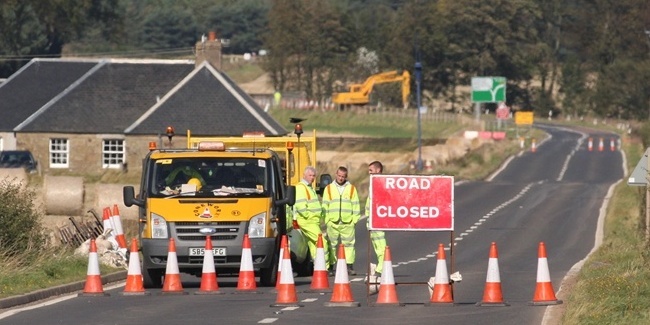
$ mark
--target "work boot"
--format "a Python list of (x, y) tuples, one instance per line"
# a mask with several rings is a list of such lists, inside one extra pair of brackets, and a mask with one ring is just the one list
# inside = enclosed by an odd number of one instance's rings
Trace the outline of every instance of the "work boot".
[(354, 272), (353, 265), (354, 264), (347, 264), (348, 274), (349, 275), (355, 275), (357, 274), (355, 270)]

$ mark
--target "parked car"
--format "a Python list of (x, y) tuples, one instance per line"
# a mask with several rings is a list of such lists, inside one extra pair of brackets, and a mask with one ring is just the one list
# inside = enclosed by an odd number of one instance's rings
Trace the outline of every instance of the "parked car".
[(6, 151), (0, 151), (0, 168), (23, 168), (29, 173), (33, 173), (37, 172), (37, 162), (34, 158), (31, 152), (26, 150), (10, 150)]

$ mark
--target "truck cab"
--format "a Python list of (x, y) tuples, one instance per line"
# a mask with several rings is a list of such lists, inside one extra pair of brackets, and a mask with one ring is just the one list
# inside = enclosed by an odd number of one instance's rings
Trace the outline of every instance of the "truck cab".
[[(138, 196), (132, 186), (124, 187), (124, 202), (126, 206), (135, 205), (139, 207), (140, 241), (143, 258), (143, 278), (145, 287), (158, 288), (162, 286), (167, 261), (169, 238), (175, 239), (179, 271), (197, 276), (201, 275), (206, 236), (211, 237), (216, 270), (219, 275), (235, 275), (239, 272), (244, 234), (249, 234), (253, 264), (263, 286), (273, 286), (276, 282), (281, 236), (287, 234), (290, 225), (288, 213), (295, 200), (295, 189), (291, 174), (302, 174), (291, 170), (310, 161), (308, 146), (303, 140), (301, 144), (286, 144), (298, 140), (294, 137), (249, 139), (243, 138), (193, 138), (188, 130), (188, 149), (151, 150), (144, 159), (142, 177)], [(302, 151), (302, 163), (293, 155)]]

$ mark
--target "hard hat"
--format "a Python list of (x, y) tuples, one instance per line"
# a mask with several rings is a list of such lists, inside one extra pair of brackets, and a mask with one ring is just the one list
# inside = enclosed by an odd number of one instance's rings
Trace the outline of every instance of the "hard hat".
[(202, 185), (201, 181), (197, 178), (191, 178), (188, 182), (187, 184), (194, 185), (196, 186), (196, 191), (199, 191), (201, 189)]

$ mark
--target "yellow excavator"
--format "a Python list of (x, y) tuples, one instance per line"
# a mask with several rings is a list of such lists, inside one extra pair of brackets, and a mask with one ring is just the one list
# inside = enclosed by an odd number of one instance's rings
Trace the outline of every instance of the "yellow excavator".
[(374, 85), (378, 84), (398, 82), (402, 82), (402, 101), (405, 109), (408, 108), (410, 89), (410, 76), (409, 72), (405, 70), (401, 72), (397, 70), (375, 74), (370, 76), (362, 84), (353, 84), (349, 86), (349, 92), (344, 92), (334, 93), (332, 97), (332, 102), (342, 107), (352, 105), (365, 105), (369, 103), (369, 96), (373, 89)]

